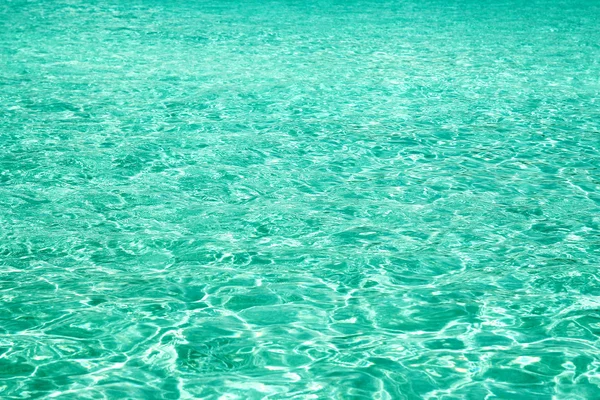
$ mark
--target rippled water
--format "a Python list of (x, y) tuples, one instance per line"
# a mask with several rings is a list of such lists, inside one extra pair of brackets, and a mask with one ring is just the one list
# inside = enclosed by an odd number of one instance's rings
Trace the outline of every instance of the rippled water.
[(281, 1), (3, 1), (0, 11), (0, 398), (285, 399), (600, 399), (600, 28), (599, 1)]

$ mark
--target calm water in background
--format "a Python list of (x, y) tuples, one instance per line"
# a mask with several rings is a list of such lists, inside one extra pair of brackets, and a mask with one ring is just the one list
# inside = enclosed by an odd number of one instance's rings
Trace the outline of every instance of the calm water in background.
[(240, 2), (226, 1), (0, 1), (0, 398), (116, 398), (297, 399), (587, 399), (600, 398), (600, 2), (591, 1), (322, 1)]

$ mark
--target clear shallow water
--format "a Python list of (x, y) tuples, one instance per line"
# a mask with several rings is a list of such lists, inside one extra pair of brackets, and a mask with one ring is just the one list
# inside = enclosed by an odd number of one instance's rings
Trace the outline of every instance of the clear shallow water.
[(358, 399), (588, 399), (600, 397), (600, 170), (600, 4), (591, 1), (401, 2), (117, 2), (79, 2), (3, 1), (0, 7), (0, 396), (4, 398), (57, 398)]

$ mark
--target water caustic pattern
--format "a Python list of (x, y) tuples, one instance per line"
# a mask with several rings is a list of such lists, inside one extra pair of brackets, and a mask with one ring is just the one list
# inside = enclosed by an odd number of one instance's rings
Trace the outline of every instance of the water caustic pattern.
[(600, 399), (600, 56), (600, 3), (592, 1), (265, 1), (1, 1), (0, 8), (0, 398), (116, 399), (121, 398), (176, 399)]

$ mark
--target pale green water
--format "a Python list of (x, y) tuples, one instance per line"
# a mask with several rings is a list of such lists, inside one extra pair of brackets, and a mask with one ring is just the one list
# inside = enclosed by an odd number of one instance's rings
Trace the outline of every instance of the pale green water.
[(136, 1), (0, 1), (0, 398), (118, 399), (123, 398), (284, 399), (600, 399), (600, 79), (600, 2), (588, 1), (328, 2)]

